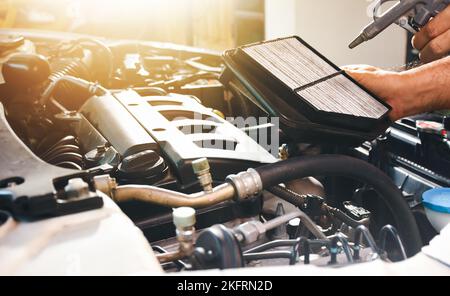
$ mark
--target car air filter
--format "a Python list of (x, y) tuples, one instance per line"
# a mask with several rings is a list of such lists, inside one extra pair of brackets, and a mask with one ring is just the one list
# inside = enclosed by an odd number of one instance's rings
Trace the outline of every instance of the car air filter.
[(375, 137), (387, 126), (389, 113), (391, 109), (388, 105), (360, 85), (339, 68), (301, 39), (297, 37), (290, 37), (241, 47), (225, 53), (224, 58), (230, 73), (258, 100), (257, 105), (265, 107), (277, 115), (286, 115), (294, 110), (300, 116), (282, 116), (292, 121), (306, 121), (320, 128), (322, 134), (326, 134), (327, 125), (335, 135), (340, 133), (349, 135), (352, 131), (359, 132), (360, 140)]

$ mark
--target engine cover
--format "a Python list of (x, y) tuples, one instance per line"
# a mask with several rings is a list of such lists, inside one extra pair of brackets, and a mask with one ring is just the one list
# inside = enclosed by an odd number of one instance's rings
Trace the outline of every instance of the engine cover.
[(212, 173), (216, 181), (223, 181), (229, 174), (266, 164), (275, 162), (278, 160), (244, 132), (218, 115), (211, 109), (204, 107), (197, 98), (191, 96), (172, 94), (165, 96), (155, 96), (143, 97), (133, 90), (115, 92), (103, 97), (94, 97), (87, 101), (80, 111), (84, 121), (80, 126), (80, 144), (87, 151), (108, 143), (117, 151), (121, 159), (151, 150), (156, 152), (165, 160), (183, 188), (187, 188), (196, 184), (197, 179), (192, 170), (192, 161), (205, 157), (209, 160)]

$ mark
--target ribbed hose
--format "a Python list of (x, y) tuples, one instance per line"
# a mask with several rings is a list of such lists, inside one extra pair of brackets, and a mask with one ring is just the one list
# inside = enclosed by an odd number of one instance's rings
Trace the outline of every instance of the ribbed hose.
[(378, 193), (392, 214), (401, 237), (407, 246), (408, 255), (412, 256), (420, 252), (422, 246), (421, 239), (417, 225), (411, 211), (402, 194), (389, 177), (380, 170), (361, 160), (341, 155), (323, 155), (297, 158), (262, 167), (256, 169), (262, 180), (264, 188), (270, 188), (282, 183), (313, 176), (337, 176), (349, 178), (363, 182), (372, 186)]
[[(66, 76), (70, 76), (86, 80), (87, 81), (92, 81), (92, 77), (88, 68), (82, 60), (77, 58), (78, 59), (62, 59), (56, 60), (51, 63), (52, 73), (49, 78), (52, 84), (57, 81)], [(61, 83), (55, 91), (55, 98), (63, 104), (63, 106), (70, 110), (76, 110), (83, 101), (78, 98), (83, 96), (78, 88), (74, 86), (69, 83)]]
[(50, 77), (50, 81), (55, 81), (61, 77), (69, 75), (88, 80), (91, 78), (89, 73), (87, 70), (85, 65), (78, 59), (74, 60), (73, 59), (67, 60), (64, 59), (53, 62), (51, 65), (52, 69), (52, 73)]
[(279, 186), (275, 186), (268, 189), (267, 190), (267, 191), (284, 200), (295, 206), (299, 207), (302, 206), (305, 202), (305, 197), (301, 195), (294, 192), (286, 188)]
[(67, 136), (58, 140), (57, 142), (49, 142), (49, 138), (50, 138), (51, 140), (52, 136), (48, 136), (50, 137), (45, 139), (38, 145), (38, 148), (35, 152), (41, 159), (48, 163), (61, 167), (71, 169), (82, 170), (83, 164), (83, 158), (80, 151), (81, 151), (77, 141), (74, 136)]

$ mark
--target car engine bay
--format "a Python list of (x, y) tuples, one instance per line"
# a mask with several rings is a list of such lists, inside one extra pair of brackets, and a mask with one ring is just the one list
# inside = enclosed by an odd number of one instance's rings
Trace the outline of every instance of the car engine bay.
[[(427, 114), (390, 123), (386, 115), (389, 109), (299, 38), (278, 39), (321, 59), (313, 65), (326, 72), (289, 89), (279, 80), (273, 80), (270, 73), (250, 61), (251, 54), (261, 54), (266, 44), (252, 45), (222, 54), (193, 48), (144, 41), (108, 40), (66, 34), (18, 31), (0, 35), (0, 60), (2, 76), (0, 80), (0, 139), (1, 143), (0, 210), (25, 223), (97, 209), (103, 207), (102, 194), (108, 195), (144, 234), (164, 270), (168, 272), (292, 265), (345, 266), (378, 260), (399, 262), (415, 255), (438, 234), (427, 220), (422, 203), (422, 194), (429, 189), (450, 186), (449, 117), (441, 114)], [(351, 97), (349, 85), (356, 85), (370, 110), (358, 107), (341, 110), (350, 100), (332, 107), (334, 98)], [(329, 87), (335, 92), (323, 105), (323, 109), (297, 99), (294, 95), (307, 98), (327, 87), (326, 82), (335, 83)]]

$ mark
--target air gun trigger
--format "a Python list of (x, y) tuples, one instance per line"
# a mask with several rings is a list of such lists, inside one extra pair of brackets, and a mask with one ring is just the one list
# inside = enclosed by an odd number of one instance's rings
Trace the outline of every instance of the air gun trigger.
[(419, 31), (417, 26), (412, 25), (414, 22), (412, 18), (411, 17), (403, 16), (397, 21), (396, 22), (397, 25), (404, 29), (413, 34), (415, 34)]

